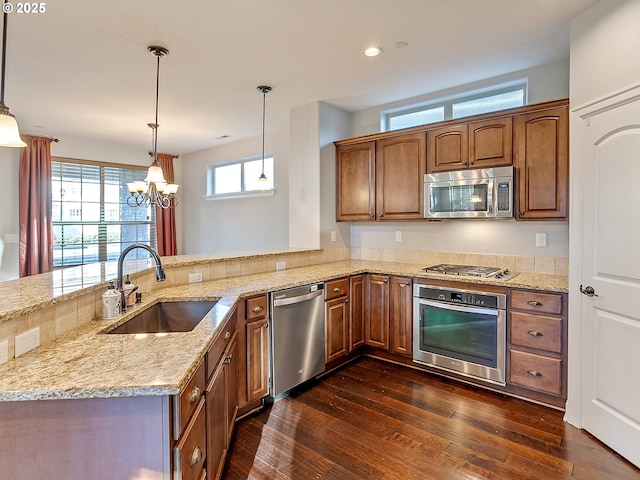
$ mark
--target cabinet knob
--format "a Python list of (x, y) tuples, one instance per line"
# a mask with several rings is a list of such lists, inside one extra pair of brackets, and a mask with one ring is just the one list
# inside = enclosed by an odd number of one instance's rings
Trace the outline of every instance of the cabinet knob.
[(268, 323), (266, 323), (261, 327), (267, 329), (268, 327)]
[(529, 330), (531, 331), (526, 332), (530, 335), (535, 337), (542, 336), (544, 335), (540, 332), (533, 330)]
[(203, 456), (202, 451), (198, 446), (196, 446), (191, 456), (190, 465), (191, 469), (192, 468), (200, 462)]
[(520, 210), (519, 214), (521, 215), (519, 216), (524, 216), (525, 214), (525, 212), (521, 210)]
[(336, 293), (341, 291), (341, 288), (339, 287), (335, 287), (334, 289), (333, 287), (333, 292), (335, 292)]
[(231, 333), (229, 332), (225, 332), (224, 338), (225, 340), (229, 340), (231, 337)]
[(198, 386), (194, 386), (189, 397), (189, 403), (193, 403), (199, 399), (201, 392)]
[(254, 313), (258, 313), (262, 311), (263, 309), (263, 307), (261, 306), (257, 306), (252, 309), (253, 314)]
[(542, 377), (542, 374), (540, 372), (533, 370), (528, 370), (527, 373), (532, 376), (537, 377)]
[(527, 302), (527, 304), (531, 306), (543, 306), (543, 303), (540, 302), (535, 300), (532, 300)]
[(232, 361), (233, 355), (230, 355), (225, 359), (224, 364), (229, 365), (230, 365)]

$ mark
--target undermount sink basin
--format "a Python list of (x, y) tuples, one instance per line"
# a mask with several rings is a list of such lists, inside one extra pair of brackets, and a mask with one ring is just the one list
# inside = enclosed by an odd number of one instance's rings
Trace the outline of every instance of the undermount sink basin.
[(187, 332), (193, 330), (198, 324), (218, 301), (192, 301), (160, 302), (145, 310), (136, 315), (126, 322), (112, 330), (104, 333), (113, 334), (169, 333), (174, 332)]

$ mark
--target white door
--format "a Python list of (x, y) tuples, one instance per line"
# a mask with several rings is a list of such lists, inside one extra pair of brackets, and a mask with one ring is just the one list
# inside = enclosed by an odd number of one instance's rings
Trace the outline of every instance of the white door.
[(581, 127), (582, 148), (578, 154), (582, 163), (582, 287), (583, 293), (571, 292), (581, 296), (582, 323), (582, 424), (584, 428), (636, 465), (640, 467), (640, 98), (621, 105), (612, 104), (588, 117), (584, 116)]

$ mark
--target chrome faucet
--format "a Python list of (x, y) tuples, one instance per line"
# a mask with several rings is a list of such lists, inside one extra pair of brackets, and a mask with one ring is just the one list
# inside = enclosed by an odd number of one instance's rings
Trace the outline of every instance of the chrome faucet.
[(135, 249), (140, 248), (148, 251), (155, 261), (156, 267), (156, 281), (161, 282), (166, 279), (165, 272), (159, 256), (156, 251), (147, 245), (146, 244), (136, 243), (125, 248), (121, 253), (118, 259), (117, 266), (117, 289), (121, 296), (121, 312), (126, 311), (126, 299), (123, 287), (123, 265), (124, 259), (129, 252)]

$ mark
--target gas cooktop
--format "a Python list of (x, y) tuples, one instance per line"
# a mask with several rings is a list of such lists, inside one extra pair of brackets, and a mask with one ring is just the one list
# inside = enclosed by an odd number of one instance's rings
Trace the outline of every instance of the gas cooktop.
[(422, 269), (427, 273), (433, 273), (454, 276), (461, 276), (483, 278), (488, 278), (503, 279), (510, 278), (515, 275), (507, 269), (496, 267), (473, 266), (449, 264), (439, 264)]

